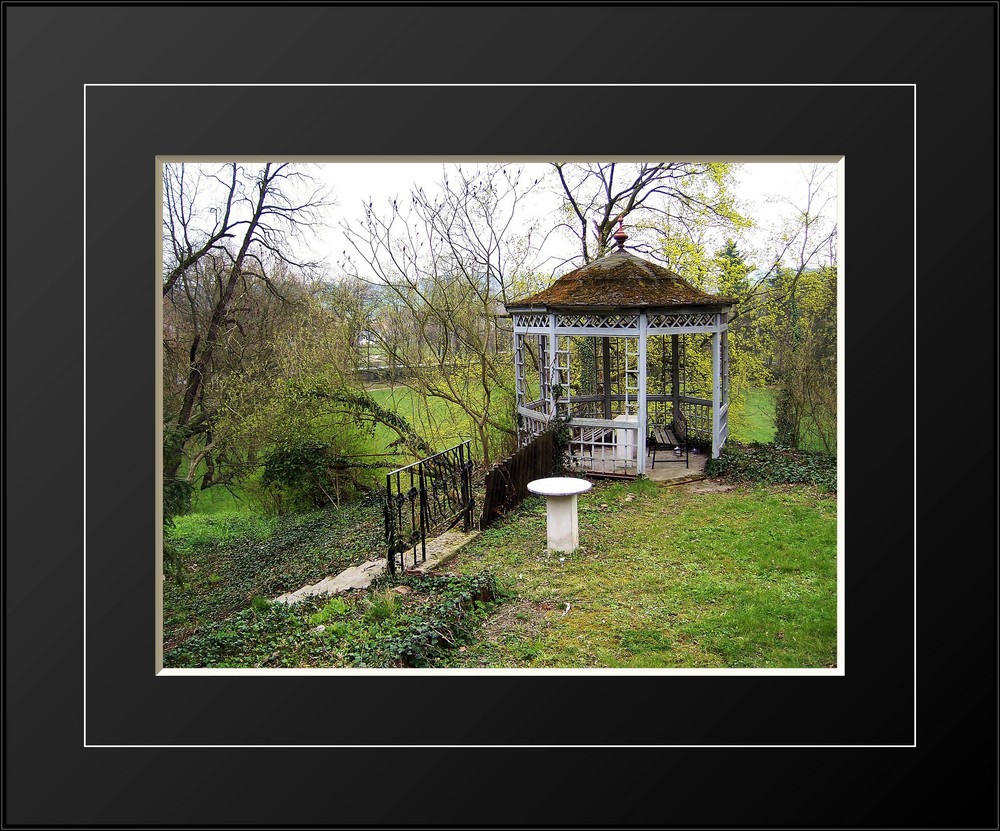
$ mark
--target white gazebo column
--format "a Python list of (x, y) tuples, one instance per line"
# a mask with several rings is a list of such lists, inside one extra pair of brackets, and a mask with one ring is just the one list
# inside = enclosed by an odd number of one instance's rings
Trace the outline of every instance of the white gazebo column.
[(680, 367), (679, 363), (680, 347), (680, 336), (677, 334), (671, 334), (671, 388), (672, 408), (671, 410), (672, 418), (677, 419), (680, 408)]
[(637, 465), (637, 475), (643, 475), (645, 468), (647, 416), (647, 339), (648, 319), (645, 311), (641, 311), (639, 317), (638, 368), (637, 434), (636, 439)]
[(527, 402), (525, 386), (524, 365), (524, 359), (523, 352), (525, 336), (515, 330), (514, 339), (515, 379), (516, 407), (523, 407)]
[(728, 314), (722, 313), (723, 324), (720, 334), (720, 354), (721, 358), (720, 381), (720, 387), (722, 392), (720, 410), (720, 437), (719, 448), (720, 454), (728, 438), (728, 414), (731, 402), (729, 371), (730, 366), (729, 353)]
[(712, 373), (713, 385), (712, 408), (712, 443), (711, 454), (712, 458), (718, 458), (721, 451), (720, 441), (721, 431), (721, 399), (722, 395), (721, 382), (722, 363), (721, 358), (721, 335), (719, 325), (712, 334)]
[(553, 391), (554, 381), (553, 374), (554, 376), (556, 365), (556, 350), (557, 346), (555, 329), (556, 325), (556, 313), (550, 313), (549, 316), (548, 352), (547, 369), (549, 375), (548, 398), (548, 416), (553, 419), (557, 414), (556, 398)]

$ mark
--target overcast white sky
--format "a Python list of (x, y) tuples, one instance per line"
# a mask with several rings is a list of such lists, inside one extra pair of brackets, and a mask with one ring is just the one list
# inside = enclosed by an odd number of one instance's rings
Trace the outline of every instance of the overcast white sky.
[[(422, 185), (429, 195), (441, 178), (443, 167), (454, 162), (351, 162), (325, 162), (310, 166), (310, 174), (317, 175), (335, 201), (327, 216), (327, 227), (308, 243), (309, 252), (295, 252), (311, 259), (325, 259), (331, 275), (339, 274), (344, 250), (352, 251), (339, 226), (344, 221), (362, 228), (365, 206), (370, 199), (376, 208), (383, 207), (395, 197), (404, 197), (414, 185)], [(765, 261), (774, 247), (771, 241), (785, 218), (795, 212), (787, 203), (804, 204), (807, 192), (807, 176), (813, 163), (754, 162), (737, 165), (734, 194), (743, 213), (757, 222), (758, 228), (744, 234), (740, 242), (741, 249), (749, 261)], [(556, 224), (549, 219), (559, 207), (558, 195), (539, 188), (523, 206), (525, 227), (535, 217), (541, 218), (543, 226)], [(564, 236), (551, 235), (538, 263), (540, 271), (548, 271), (567, 258), (578, 254), (577, 245)], [(836, 179), (835, 164), (824, 164), (822, 170), (834, 172), (829, 181), (832, 198), (824, 212), (834, 224), (837, 218)], [(552, 171), (545, 162), (523, 162), (526, 177), (535, 178)], [(462, 162), (464, 168), (473, 169), (477, 162)], [(580, 263), (556, 269), (557, 275)], [(205, 169), (218, 170), (218, 165), (205, 164)]]
[[(395, 197), (407, 194), (413, 185), (423, 185), (429, 193), (442, 176), (443, 162), (345, 162), (320, 164), (321, 175), (337, 203), (330, 214), (334, 229), (317, 242), (315, 253), (326, 257), (332, 267), (342, 259), (344, 249), (348, 247), (338, 227), (341, 221), (360, 224), (364, 214), (364, 205), (371, 199), (375, 207), (384, 206)], [(743, 163), (738, 167), (735, 193), (746, 214), (754, 219), (760, 227), (748, 235), (745, 248), (748, 254), (759, 248), (762, 254), (768, 247), (768, 237), (791, 211), (785, 199), (803, 205), (807, 192), (806, 177), (812, 163), (755, 163)], [(558, 209), (556, 196), (538, 191), (537, 195), (526, 206), (530, 214), (545, 217)], [(577, 248), (557, 238), (549, 243), (545, 250), (554, 260), (577, 254)], [(523, 163), (527, 177), (534, 178), (552, 170), (546, 163)], [(836, 198), (826, 207), (832, 221), (836, 222)], [(475, 162), (464, 162), (463, 166), (471, 169)], [(829, 164), (822, 167), (832, 170), (836, 165)], [(835, 174), (830, 182), (836, 188)]]

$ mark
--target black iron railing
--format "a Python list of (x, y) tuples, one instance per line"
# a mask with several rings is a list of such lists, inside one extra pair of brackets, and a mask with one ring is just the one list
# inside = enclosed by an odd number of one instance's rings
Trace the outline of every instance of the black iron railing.
[(384, 513), (388, 566), (391, 573), (396, 574), (396, 568), (405, 569), (408, 552), (412, 555), (412, 565), (426, 561), (426, 543), (428, 537), (453, 528), (461, 519), (464, 532), (471, 530), (474, 505), (471, 480), (472, 470), (470, 442), (466, 441), (446, 450), (391, 472), (387, 475)]

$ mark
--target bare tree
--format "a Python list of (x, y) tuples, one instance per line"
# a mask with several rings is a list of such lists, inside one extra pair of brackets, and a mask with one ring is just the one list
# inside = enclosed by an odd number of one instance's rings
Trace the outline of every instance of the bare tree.
[(771, 266), (756, 282), (749, 293), (743, 314), (754, 316), (770, 313), (774, 318), (774, 371), (779, 387), (776, 405), (776, 439), (782, 443), (797, 447), (809, 432), (830, 452), (836, 444), (837, 398), (837, 281), (836, 254), (837, 226), (831, 210), (835, 197), (836, 166), (813, 165), (803, 171), (806, 196), (800, 201), (784, 200), (793, 212), (776, 242)]
[[(239, 168), (236, 164), (229, 165), (225, 178), (218, 174), (203, 174), (199, 168), (191, 172), (184, 163), (163, 165), (163, 237), (166, 266), (164, 270), (163, 295), (169, 294), (182, 276), (213, 251), (222, 251), (227, 241), (234, 237), (236, 221), (233, 217), (234, 203), (238, 197), (237, 189)], [(199, 197), (206, 178), (222, 187), (220, 204), (207, 209), (212, 215), (211, 225), (206, 224), (204, 214), (200, 209)]]
[[(212, 174), (178, 165), (164, 165), (164, 253), (165, 355), (186, 355), (184, 368), (173, 366), (177, 391), (176, 410), (165, 425), (164, 478), (176, 478), (187, 446), (193, 439), (209, 437), (216, 407), (206, 392), (220, 352), (228, 352), (235, 333), (246, 334), (246, 317), (238, 303), (263, 294), (285, 301), (280, 284), (274, 277), (276, 263), (284, 275), (288, 269), (306, 270), (315, 264), (297, 260), (292, 253), (294, 241), (300, 240), (304, 230), (319, 225), (321, 208), (328, 204), (309, 176), (288, 164), (266, 163), (253, 172), (235, 162)], [(197, 459), (210, 458), (211, 438), (203, 442)]]
[[(730, 165), (715, 163), (666, 162), (616, 163), (573, 163), (553, 162), (567, 213), (567, 220), (560, 224), (576, 236), (584, 263), (603, 256), (611, 247), (618, 222), (631, 216), (633, 229), (653, 234), (665, 225), (682, 226), (707, 216), (729, 224), (741, 221), (726, 188), (731, 169)], [(633, 239), (631, 245), (642, 249), (641, 236)], [(655, 252), (655, 248), (646, 243), (646, 250)]]
[[(537, 182), (521, 183), (522, 169), (502, 164), (468, 170), (460, 166), (444, 171), (440, 187), (430, 195), (424, 188), (413, 188), (402, 204), (394, 199), (383, 212), (369, 204), (361, 231), (345, 223), (344, 230), (354, 253), (345, 255), (345, 268), (357, 278), (370, 280), (379, 286), (385, 298), (372, 330), (390, 361), (405, 372), (405, 382), (424, 397), (445, 400), (466, 414), (487, 464), (493, 458), (495, 443), (509, 444), (515, 434), (511, 419), (513, 395), (509, 348), (511, 333), (502, 303), (524, 291), (526, 264), (534, 249), (531, 238), (537, 226), (519, 226), (521, 202)], [(360, 257), (361, 269), (352, 257)], [(405, 318), (405, 330), (398, 325)]]
[[(805, 195), (800, 201), (786, 196), (782, 201), (790, 210), (790, 215), (771, 242), (771, 251), (767, 258), (769, 268), (758, 272), (736, 314), (741, 315), (753, 314), (761, 303), (782, 304), (793, 301), (802, 275), (808, 269), (820, 264), (836, 263), (837, 224), (831, 210), (836, 198), (836, 166), (814, 164), (802, 170)], [(794, 274), (777, 287), (774, 279), (781, 270), (791, 268)]]

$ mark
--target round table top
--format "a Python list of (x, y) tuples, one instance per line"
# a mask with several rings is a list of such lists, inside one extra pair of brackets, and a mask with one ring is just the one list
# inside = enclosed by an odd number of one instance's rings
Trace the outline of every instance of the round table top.
[(591, 489), (592, 483), (583, 479), (567, 477), (551, 477), (530, 481), (527, 486), (529, 491), (536, 494), (547, 496), (567, 496), (582, 493)]

